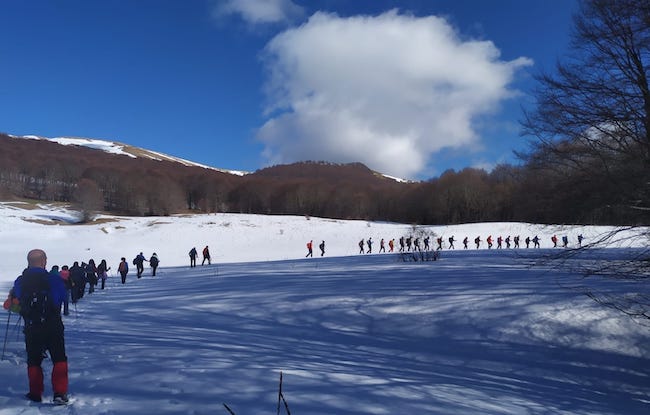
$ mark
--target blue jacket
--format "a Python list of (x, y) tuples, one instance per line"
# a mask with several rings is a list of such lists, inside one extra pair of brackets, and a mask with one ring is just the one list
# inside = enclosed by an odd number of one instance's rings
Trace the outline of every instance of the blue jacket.
[(23, 274), (16, 279), (14, 283), (13, 290), (14, 296), (17, 298), (21, 298), (22, 294), (22, 289), (24, 280), (42, 275), (46, 275), (50, 288), (50, 297), (56, 309), (60, 309), (60, 307), (66, 297), (66, 291), (64, 283), (62, 279), (59, 275), (53, 274), (42, 268), (36, 267), (29, 267), (23, 271)]

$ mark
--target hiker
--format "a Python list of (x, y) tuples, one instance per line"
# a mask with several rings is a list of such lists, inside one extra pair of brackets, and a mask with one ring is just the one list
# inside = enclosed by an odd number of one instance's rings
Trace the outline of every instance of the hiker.
[(380, 247), (379, 251), (380, 253), (383, 252), (385, 253), (386, 252), (385, 247), (385, 242), (383, 238), (380, 241)]
[(399, 242), (400, 246), (399, 252), (404, 252), (405, 246), (405, 239), (403, 236), (399, 238)]
[(449, 246), (448, 250), (449, 249), (455, 249), (454, 243), (455, 241), (453, 234), (452, 236), (448, 238)]
[(556, 248), (557, 246), (558, 239), (556, 235), (553, 235), (551, 238), (551, 239), (553, 243), (553, 247)]
[(567, 248), (568, 244), (568, 236), (564, 235), (563, 237), (562, 235), (562, 239), (563, 247), (566, 248)]
[(488, 249), (491, 249), (493, 245), (493, 242), (492, 237), (493, 236), (489, 235), (486, 241), (488, 245)]
[(479, 249), (481, 240), (480, 241), (480, 236), (477, 236), (474, 240), (475, 245), (476, 243), (476, 249)]
[(414, 250), (415, 251), (421, 251), (420, 245), (419, 238), (416, 237), (413, 242)]
[(85, 272), (84, 267), (79, 265), (78, 261), (75, 261), (70, 269), (70, 277), (72, 281), (71, 299), (72, 303), (75, 303), (84, 296), (85, 290)]
[(395, 240), (393, 239), (392, 238), (389, 242), (389, 252), (394, 252), (394, 248)]
[(532, 239), (533, 245), (534, 243), (534, 248), (540, 248), (539, 237), (537, 235)]
[(97, 284), (97, 273), (96, 275), (97, 269), (94, 260), (90, 259), (88, 264), (85, 267), (86, 280), (89, 285), (88, 294), (93, 293)]
[(501, 235), (499, 235), (497, 239), (497, 249), (502, 249), (502, 245), (503, 239)]
[(320, 245), (319, 243), (319, 248), (321, 252), (321, 257), (324, 256), (325, 252), (325, 243), (323, 239)]
[(366, 243), (368, 247), (368, 251), (365, 253), (369, 254), (372, 253), (372, 243), (373, 243), (371, 238), (367, 238), (369, 239), (366, 242)]
[(107, 271), (111, 269), (111, 268), (107, 266), (107, 263), (105, 259), (102, 259), (102, 260), (97, 268), (97, 275), (98, 277), (101, 281), (101, 289), (103, 290), (105, 287), (106, 280), (108, 276)]
[(70, 273), (68, 265), (63, 265), (59, 273), (61, 277), (64, 282), (64, 285), (66, 289), (66, 294), (64, 299), (63, 308), (63, 315), (69, 315), (69, 304), (71, 293), (72, 288), (73, 290), (73, 283), (70, 277)]
[(577, 238), (578, 240), (578, 244), (580, 248), (582, 246), (582, 242), (584, 238), (582, 234), (579, 234)]
[(306, 244), (308, 252), (306, 256), (307, 257), (313, 257), (313, 240), (311, 240)]
[(211, 265), (211, 259), (209, 249), (207, 245), (206, 245), (202, 252), (203, 256), (202, 265), (203, 266), (206, 260), (208, 261), (208, 265)]
[(464, 248), (462, 249), (468, 249), (468, 238), (466, 235), (465, 237), (462, 242), (463, 242), (463, 244)]
[(194, 247), (189, 251), (190, 261), (190, 267), (196, 267), (196, 259), (198, 255), (198, 253), (195, 247)]
[(423, 239), (424, 245), (424, 249), (425, 251), (429, 251), (430, 249), (430, 240), (429, 236), (427, 236)]
[(530, 248), (529, 247), (531, 240), (529, 236), (528, 235), (525, 239), (526, 248)]
[(137, 278), (140, 279), (144, 270), (144, 261), (147, 261), (146, 260), (142, 252), (141, 252), (134, 258), (133, 263), (136, 267), (137, 271)]
[(364, 239), (361, 239), (358, 244), (360, 250), (359, 254), (363, 254), (365, 253), (364, 249), (365, 243)]
[(148, 262), (150, 263), (150, 267), (152, 268), (152, 276), (156, 276), (156, 271), (160, 262), (158, 257), (156, 253), (154, 252), (150, 258)]
[(442, 250), (443, 248), (442, 243), (443, 245), (443, 238), (441, 237), (436, 238), (437, 246), (436, 250)]
[(44, 376), (41, 364), (44, 357), (44, 351), (49, 352), (53, 365), (51, 376), (53, 395), (53, 402), (57, 404), (68, 404), (68, 369), (64, 338), (64, 327), (60, 313), (60, 309), (65, 297), (65, 287), (62, 279), (57, 275), (48, 273), (46, 269), (47, 261), (46, 253), (38, 248), (29, 252), (27, 256), (28, 266), (14, 282), (13, 293), (18, 298), (21, 305), (21, 315), (24, 320), (25, 345), (27, 356), (29, 391), (25, 396), (28, 400), (41, 403), (44, 390)]
[(118, 272), (120, 273), (122, 285), (126, 283), (126, 277), (128, 273), (128, 264), (124, 256), (123, 258), (122, 256), (120, 264), (118, 266)]

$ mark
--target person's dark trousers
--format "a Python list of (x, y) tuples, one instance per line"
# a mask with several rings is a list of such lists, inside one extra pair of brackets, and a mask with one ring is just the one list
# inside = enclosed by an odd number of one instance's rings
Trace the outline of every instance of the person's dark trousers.
[(137, 265), (137, 278), (141, 278), (142, 274), (144, 270), (144, 267), (141, 265)]
[(152, 275), (155, 276), (156, 276), (156, 274), (157, 266), (153, 266), (152, 269)]
[(125, 284), (126, 283), (126, 279), (127, 273), (125, 272), (121, 272), (121, 280), (122, 284)]
[(63, 306), (63, 313), (64, 315), (68, 315), (69, 313), (69, 304), (71, 292), (71, 289), (66, 288), (66, 292), (64, 301)]
[(31, 396), (41, 397), (44, 390), (44, 380), (43, 371), (41, 365), (44, 356), (43, 352), (48, 351), (53, 362), (52, 377), (52, 387), (54, 394), (67, 394), (68, 388), (68, 374), (67, 357), (65, 353), (64, 331), (62, 322), (59, 318), (52, 322), (49, 322), (39, 326), (25, 327), (25, 342), (27, 354), (28, 375), (29, 383), (29, 392)]
[(101, 283), (101, 288), (102, 290), (105, 289), (105, 280), (106, 279), (102, 278)]
[(190, 267), (196, 267), (196, 259), (195, 257), (191, 257), (191, 262)]

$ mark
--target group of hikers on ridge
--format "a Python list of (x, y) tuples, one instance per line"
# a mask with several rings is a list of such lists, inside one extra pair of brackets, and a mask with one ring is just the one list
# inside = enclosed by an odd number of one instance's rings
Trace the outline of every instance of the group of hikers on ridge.
[[(433, 250), (430, 244), (430, 236), (422, 238), (409, 236), (407, 237), (401, 236), (398, 241), (399, 245), (398, 253), (411, 252), (417, 252)], [(520, 248), (521, 239), (519, 235), (512, 237), (509, 235), (506, 237), (498, 236), (496, 239), (496, 249), (503, 249), (505, 244), (506, 249), (514, 248), (516, 249)], [(358, 242), (359, 254), (372, 254), (373, 242), (372, 237), (366, 240), (362, 239)], [(391, 239), (387, 242), (382, 238), (379, 243), (379, 253), (386, 252), (386, 245), (388, 245), (388, 253), (395, 252), (395, 239)], [(523, 241), (526, 247), (541, 248), (539, 236), (536, 235), (532, 237), (528, 236)], [(436, 237), (436, 250), (440, 250), (445, 249), (445, 240), (441, 237)], [(447, 244), (446, 249), (454, 250), (456, 240), (453, 235), (447, 238)], [(487, 249), (493, 249), (495, 241), (490, 234), (486, 239)], [(569, 244), (569, 237), (565, 235), (561, 237), (562, 247), (567, 248)], [(470, 239), (466, 235), (462, 241), (463, 249), (469, 249)], [(480, 249), (482, 242), (481, 237), (477, 236), (473, 241), (476, 249)], [(558, 247), (559, 240), (556, 234), (550, 238), (554, 248)], [(581, 234), (577, 236), (577, 243), (580, 248), (585, 237)]]

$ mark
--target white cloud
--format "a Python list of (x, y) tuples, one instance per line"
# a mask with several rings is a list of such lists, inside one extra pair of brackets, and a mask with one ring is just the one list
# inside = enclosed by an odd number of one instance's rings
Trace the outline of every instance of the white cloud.
[(334, 14), (317, 12), (304, 25), (281, 32), (266, 45), (264, 57), (269, 73), (267, 85), (269, 119), (258, 132), (258, 138), (266, 145), (265, 154), (271, 163), (288, 162), (310, 159), (340, 162), (360, 161), (379, 171), (402, 177), (413, 177), (424, 168), (430, 155), (444, 148), (457, 148), (474, 144), (478, 141), (472, 121), (494, 111), (500, 102), (514, 94), (508, 87), (517, 69), (532, 63), (526, 57), (507, 62), (500, 60), (500, 52), (491, 41), (463, 41), (445, 19), (433, 16), (419, 17), (401, 14), (394, 10), (377, 16), (340, 17)]
[(274, 23), (283, 23), (291, 21), (295, 18), (302, 16), (304, 12), (303, 8), (297, 5), (291, 0), (224, 0), (217, 3), (214, 12), (217, 17), (232, 15), (239, 15), (246, 22), (252, 25)]

